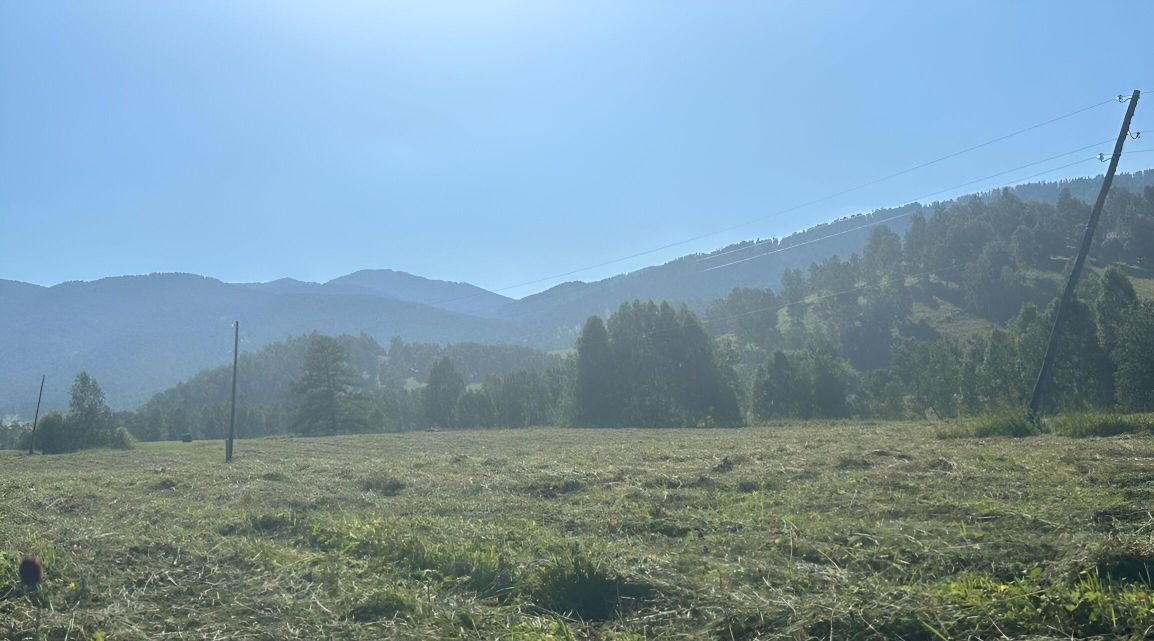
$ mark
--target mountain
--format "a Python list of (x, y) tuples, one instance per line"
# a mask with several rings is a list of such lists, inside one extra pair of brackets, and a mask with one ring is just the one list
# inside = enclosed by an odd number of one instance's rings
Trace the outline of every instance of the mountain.
[[(862, 251), (872, 227), (883, 225), (900, 234), (907, 230), (913, 217), (918, 214), (928, 218), (950, 203), (976, 197), (984, 201), (999, 197), (1004, 190), (993, 190), (947, 201), (925, 204), (915, 203), (837, 219), (784, 237), (742, 242), (709, 253), (685, 256), (666, 263), (590, 283), (569, 282), (521, 299), (501, 308), (500, 317), (519, 322), (527, 327), (526, 339), (537, 345), (571, 345), (585, 319), (591, 314), (606, 316), (624, 301), (635, 299), (680, 301), (700, 310), (707, 302), (724, 296), (735, 287), (779, 288), (783, 272), (790, 269), (807, 269), (810, 264), (834, 256), (845, 258)], [(1027, 183), (1010, 188), (1009, 192), (1021, 200), (1054, 205), (1064, 189), (1076, 200), (1094, 202), (1103, 176), (1097, 176), (1052, 182)], [(1154, 188), (1154, 169), (1116, 175), (1112, 193), (1126, 191), (1137, 193)]]
[(242, 349), (252, 350), (286, 337), (316, 331), (328, 334), (366, 334), (385, 340), (398, 335), (410, 340), (442, 343), (472, 341), (491, 343), (515, 342), (518, 335), (511, 323), (462, 314), (398, 298), (388, 298), (363, 288), (282, 281), (261, 285), (231, 284), (192, 274), (156, 274), (108, 278), (90, 282), (70, 282), (48, 287), (0, 280), (0, 398), (0, 414), (31, 414), (40, 374), (46, 374), (45, 407), (65, 407), (72, 376), (86, 369), (101, 383), (112, 407), (127, 407), (145, 401), (151, 393), (169, 386), (202, 369), (226, 362), (231, 356), (231, 321), (241, 322)]
[(264, 283), (251, 283), (247, 285), (250, 289), (275, 294), (358, 295), (424, 304), (442, 310), (488, 318), (496, 317), (500, 309), (514, 300), (467, 283), (434, 280), (398, 271), (383, 269), (379, 270), (362, 270), (322, 283), (307, 282), (289, 278), (284, 278)]
[[(81, 370), (88, 370), (103, 386), (110, 404), (118, 408), (133, 406), (200, 370), (230, 361), (232, 320), (240, 320), (243, 350), (252, 351), (287, 337), (309, 333), (367, 335), (384, 344), (396, 335), (407, 341), (442, 343), (469, 342), (519, 345), (551, 350), (570, 348), (581, 324), (590, 314), (606, 315), (631, 298), (685, 302), (698, 310), (736, 287), (777, 288), (786, 269), (802, 269), (835, 255), (845, 258), (861, 251), (872, 228), (881, 224), (901, 233), (918, 214), (928, 219), (948, 203), (912, 204), (832, 221), (783, 238), (742, 242), (707, 254), (696, 254), (592, 283), (570, 282), (516, 301), (465, 283), (439, 281), (390, 270), (364, 270), (320, 284), (284, 278), (273, 282), (232, 284), (192, 274), (156, 274), (64, 283), (49, 288), (0, 279), (0, 414), (31, 415), (40, 373), (48, 374), (45, 407), (65, 407), (72, 378)], [(1090, 199), (1099, 180), (1089, 178), (1057, 183), (1032, 183), (1011, 190), (1022, 200), (1056, 202), (1063, 188)], [(1140, 193), (1154, 186), (1154, 170), (1119, 176), (1116, 185)], [(1133, 234), (1135, 228), (1111, 236), (1109, 251), (1129, 253), (1146, 241)], [(997, 197), (998, 193), (976, 194), (977, 201)], [(1109, 204), (1102, 223), (1110, 225)]]
[(410, 301), (449, 311), (490, 318), (497, 316), (499, 310), (514, 300), (466, 283), (433, 280), (394, 270), (362, 270), (333, 280), (325, 284), (326, 288), (353, 293), (367, 293), (390, 299)]
[(848, 256), (862, 250), (872, 226), (884, 224), (900, 234), (904, 232), (915, 213), (927, 213), (927, 208), (916, 204), (850, 217), (819, 225), (781, 239), (750, 241), (729, 246), (710, 253), (685, 256), (666, 263), (591, 283), (569, 282), (514, 302), (501, 309), (501, 317), (519, 322), (529, 328), (528, 338), (538, 345), (562, 344), (571, 345), (585, 319), (592, 314), (607, 316), (623, 302), (634, 299), (679, 301), (698, 307), (725, 295), (735, 287), (778, 288), (783, 273), (789, 269), (806, 269), (811, 263), (832, 255)]

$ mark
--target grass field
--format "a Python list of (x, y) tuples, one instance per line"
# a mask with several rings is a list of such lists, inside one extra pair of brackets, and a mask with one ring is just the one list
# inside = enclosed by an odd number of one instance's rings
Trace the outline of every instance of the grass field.
[(223, 464), (221, 442), (145, 444), (134, 450), (33, 457), (0, 452), (0, 583), (13, 582), (20, 554), (38, 553), (47, 565), (47, 581), (37, 594), (0, 603), (0, 637), (11, 639), (726, 639), (904, 639), (1144, 637), (1154, 624), (1154, 517), (1154, 437), (939, 439), (926, 424), (808, 424), (734, 430), (525, 430), (240, 441), (233, 465)]

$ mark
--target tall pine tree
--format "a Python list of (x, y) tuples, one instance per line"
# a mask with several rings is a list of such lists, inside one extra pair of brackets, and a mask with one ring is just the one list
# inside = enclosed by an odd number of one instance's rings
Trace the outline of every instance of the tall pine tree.
[(591, 316), (584, 325), (577, 342), (576, 376), (570, 422), (575, 426), (600, 427), (615, 425), (619, 420), (619, 392), (613, 355), (610, 350), (609, 335), (600, 316)]
[(297, 409), (294, 421), (295, 430), (302, 435), (331, 435), (343, 432), (361, 431), (362, 423), (353, 409), (351, 398), (353, 375), (342, 346), (335, 338), (314, 333), (310, 336), (301, 377), (294, 383), (293, 390), (297, 397)]

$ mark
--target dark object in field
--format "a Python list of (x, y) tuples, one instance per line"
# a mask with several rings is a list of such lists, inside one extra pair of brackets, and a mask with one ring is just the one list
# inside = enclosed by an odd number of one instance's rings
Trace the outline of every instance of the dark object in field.
[(14, 583), (7, 586), (0, 587), (0, 602), (29, 594), (35, 591), (38, 585), (43, 578), (44, 570), (40, 561), (34, 556), (24, 556), (18, 566), (18, 573), (21, 583)]
[(185, 433), (181, 438), (182, 442), (189, 443), (193, 441), (193, 437), (192, 437), (191, 433)]
[(21, 582), (27, 591), (34, 591), (43, 578), (44, 570), (43, 565), (37, 557), (28, 555), (22, 558), (18, 567), (18, 574)]

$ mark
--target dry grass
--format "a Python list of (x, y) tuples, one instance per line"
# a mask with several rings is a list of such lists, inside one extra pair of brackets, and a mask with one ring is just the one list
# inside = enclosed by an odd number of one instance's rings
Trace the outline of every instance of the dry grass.
[(48, 570), (39, 595), (0, 603), (0, 638), (19, 639), (503, 639), (903, 639), (1128, 636), (1139, 639), (1154, 619), (1147, 561), (1153, 557), (1154, 436), (1134, 435), (1076, 440), (1049, 435), (1020, 439), (938, 439), (929, 424), (809, 424), (740, 430), (526, 430), (241, 441), (233, 465), (225, 466), (220, 442), (142, 444), (132, 451), (101, 451), (49, 457), (0, 452), (0, 585), (15, 580), (15, 562), (25, 553), (39, 554)]

